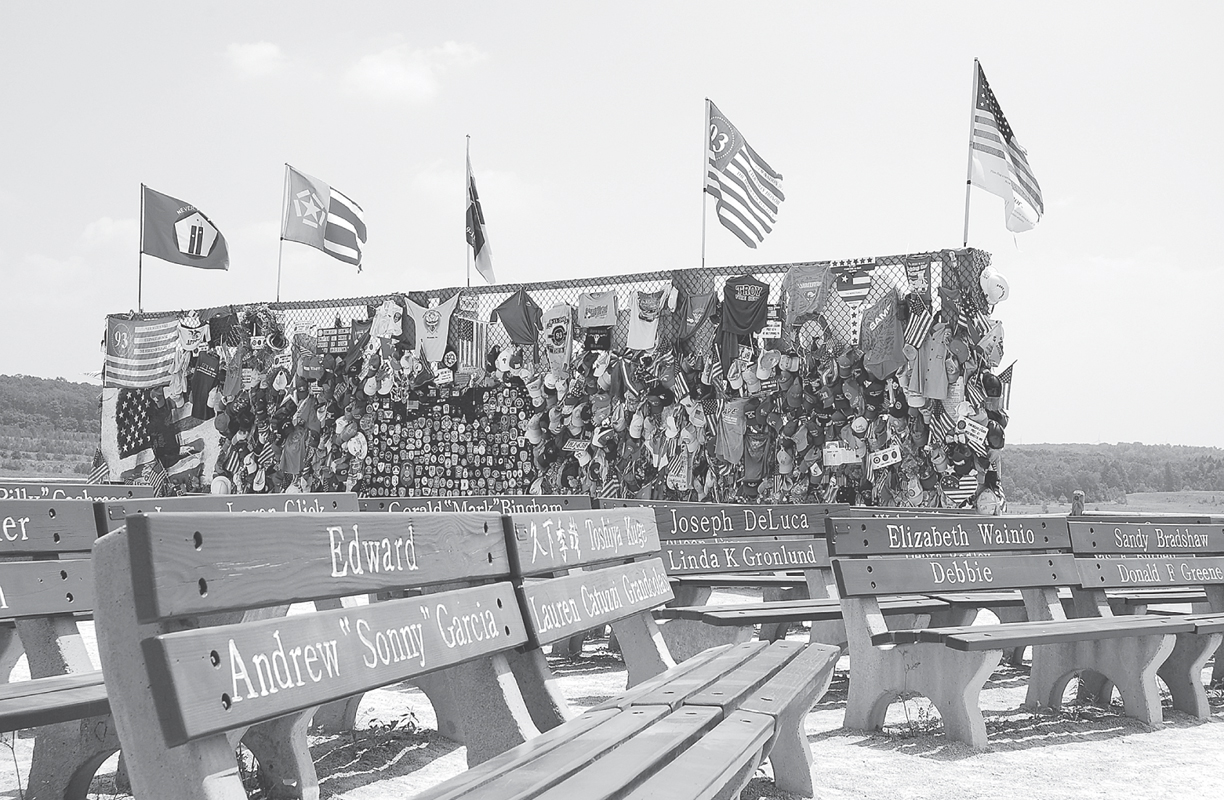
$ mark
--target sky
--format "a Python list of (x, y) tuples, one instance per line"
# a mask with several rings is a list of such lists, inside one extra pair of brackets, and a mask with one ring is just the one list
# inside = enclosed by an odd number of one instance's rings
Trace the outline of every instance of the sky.
[[(279, 259), (281, 300), (327, 299), (463, 285), (466, 271), (464, 153), (468, 135), (499, 281), (522, 282), (699, 267), (705, 202), (707, 265), (770, 264), (920, 252), (962, 246), (973, 59), (978, 57), (1042, 187), (1046, 214), (1034, 231), (1014, 235), (1005, 230), (1002, 199), (973, 190), (968, 244), (989, 251), (1012, 292), (994, 311), (1006, 328), (1005, 363), (1016, 360), (1008, 440), (1013, 442), (1134, 442), (1224, 446), (1224, 426), (1215, 407), (1224, 393), (1224, 258), (1222, 254), (1224, 151), (1218, 146), (1224, 79), (1217, 38), (1224, 25), (1224, 3), (901, 2), (457, 2), (440, 3), (4, 3), (0, 28), (0, 276), (4, 281), (0, 373), (97, 381), (105, 316), (137, 307), (140, 184), (197, 205), (227, 237), (230, 271), (201, 271), (145, 258), (140, 290), (145, 311), (274, 300)], [(707, 96), (780, 174), (786, 196), (774, 232), (754, 251), (720, 226), (702, 190)], [(323, 179), (362, 205), (369, 233), (362, 272), (298, 243), (278, 243), (285, 163)]]

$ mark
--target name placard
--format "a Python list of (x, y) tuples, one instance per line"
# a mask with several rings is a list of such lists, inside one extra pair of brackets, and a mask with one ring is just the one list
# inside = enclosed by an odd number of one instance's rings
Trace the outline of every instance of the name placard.
[(145, 513), (206, 511), (234, 513), (310, 513), (355, 512), (359, 510), (358, 499), (355, 493), (330, 493), (211, 495), (159, 498), (109, 502), (105, 504), (106, 517), (111, 523), (121, 523), (128, 514)]
[(548, 574), (566, 569), (618, 559), (626, 559), (658, 553), (659, 541), (653, 510), (642, 508), (621, 508), (510, 515), (507, 519), (508, 540), (516, 574), (526, 576)]
[(93, 611), (93, 576), (91, 560), (86, 558), (37, 561), (0, 562), (0, 619), (7, 619)]
[(881, 555), (989, 552), (993, 551), (1042, 550), (1069, 547), (1070, 539), (1065, 518), (1051, 517), (944, 517), (922, 515), (911, 517), (884, 517), (830, 518), (830, 551), (837, 555)]
[(905, 558), (897, 559), (861, 559), (833, 558), (832, 563), (839, 591), (843, 597), (942, 592), (954, 592), (1044, 587), (1079, 586), (1080, 580), (1074, 557), (1069, 554), (1023, 554), (1019, 555), (986, 555), (967, 557)]
[(389, 684), (431, 670), (523, 645), (527, 639), (511, 584), (497, 583), (479, 587), (261, 621), (166, 634), (151, 640), (157, 673), (167, 676), (170, 686), (153, 686), (162, 727), (171, 746)]
[(1095, 554), (1163, 554), (1190, 553), (1207, 554), (1224, 553), (1224, 524), (1175, 524), (1096, 521), (1090, 522), (1071, 521), (1069, 525), (1073, 549), (1078, 555)]
[(1152, 558), (1077, 559), (1077, 565), (1084, 588), (1127, 588), (1157, 586), (1178, 586), (1220, 584), (1224, 583), (1224, 556), (1192, 558)]
[(46, 483), (26, 482), (0, 482), (0, 500), (15, 499), (34, 499), (53, 500), (76, 499), (105, 500), (153, 497), (156, 490), (150, 486), (114, 484)]
[(505, 576), (510, 568), (499, 514), (444, 514), (282, 513), (275, 514), (173, 513), (128, 516), (126, 528), (134, 574), (149, 575), (147, 589), (136, 595), (136, 612), (141, 621), (387, 590), (423, 586), (450, 581)]
[(95, 519), (94, 503), (86, 500), (0, 500), (0, 556), (60, 553), (90, 550), (98, 534)]
[(832, 513), (843, 513), (849, 506), (836, 504), (769, 505), (730, 505), (653, 501), (601, 501), (601, 507), (607, 507), (613, 502), (625, 506), (647, 506), (654, 509), (661, 540), (753, 536), (804, 535), (823, 535), (825, 531), (825, 518)]
[(360, 511), (409, 512), (413, 511), (430, 513), (451, 512), (493, 512), (502, 514), (552, 512), (571, 510), (588, 510), (592, 508), (591, 497), (584, 495), (556, 495), (524, 496), (507, 495), (503, 496), (480, 496), (429, 498), (360, 498), (359, 505)]
[(317, 336), (317, 347), (321, 353), (330, 354), (343, 354), (348, 351), (351, 338), (351, 328), (324, 328), (319, 330)]
[(826, 539), (809, 537), (788, 537), (774, 540), (758, 538), (742, 539), (668, 540), (663, 543), (663, 560), (669, 576), (793, 570), (800, 570), (830, 566)]
[(563, 578), (528, 582), (520, 589), (528, 612), (529, 637), (533, 647), (568, 638), (576, 633), (663, 605), (673, 598), (662, 561), (655, 559), (573, 574)]

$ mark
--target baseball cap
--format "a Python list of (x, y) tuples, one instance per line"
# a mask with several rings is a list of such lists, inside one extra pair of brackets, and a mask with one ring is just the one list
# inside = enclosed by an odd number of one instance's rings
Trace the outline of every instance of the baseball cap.
[(781, 360), (781, 355), (779, 351), (772, 349), (768, 349), (763, 351), (758, 361), (758, 365), (756, 371), (756, 376), (761, 380), (766, 380), (772, 377)]

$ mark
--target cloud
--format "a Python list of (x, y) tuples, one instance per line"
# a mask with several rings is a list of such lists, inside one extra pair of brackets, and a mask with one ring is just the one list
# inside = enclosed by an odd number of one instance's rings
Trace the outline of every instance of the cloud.
[(228, 46), (226, 55), (234, 69), (243, 77), (254, 78), (267, 77), (283, 70), (289, 61), (277, 44), (262, 41), (254, 43), (233, 43)]
[(126, 247), (134, 251), (138, 245), (139, 231), (139, 225), (137, 220), (133, 218), (116, 220), (109, 217), (103, 217), (87, 224), (83, 232), (84, 242), (88, 248), (93, 249), (109, 247), (118, 245)]
[(453, 68), (467, 68), (484, 61), (487, 56), (472, 45), (448, 41), (439, 47), (413, 50), (406, 45), (399, 45), (364, 57), (346, 71), (345, 80), (351, 91), (381, 100), (390, 100), (416, 103), (429, 101), (440, 92), (440, 75)]

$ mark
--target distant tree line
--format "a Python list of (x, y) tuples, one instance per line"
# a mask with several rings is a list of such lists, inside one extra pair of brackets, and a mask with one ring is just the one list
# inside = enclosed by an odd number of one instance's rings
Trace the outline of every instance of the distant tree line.
[(101, 387), (94, 384), (69, 382), (61, 378), (47, 379), (21, 375), (9, 376), (0, 374), (0, 429), (11, 427), (24, 431), (28, 435), (49, 432), (84, 432), (98, 435), (100, 431), (100, 403)]
[(1029, 445), (1008, 445), (1005, 450), (1001, 477), (1008, 499), (1021, 503), (1068, 502), (1075, 490), (1084, 490), (1086, 502), (1119, 502), (1129, 493), (1197, 490), (1224, 491), (1224, 449), (1170, 445), (1145, 445), (1138, 442), (1095, 445), (1075, 444)]

